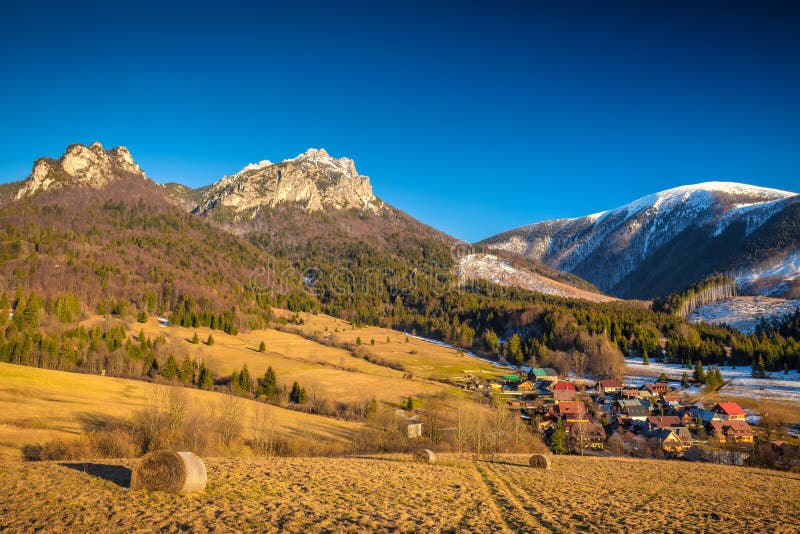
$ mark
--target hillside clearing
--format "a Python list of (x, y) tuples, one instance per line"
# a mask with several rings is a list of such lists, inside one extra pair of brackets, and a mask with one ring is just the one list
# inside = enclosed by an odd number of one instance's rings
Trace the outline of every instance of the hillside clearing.
[[(53, 439), (75, 437), (97, 422), (109, 417), (127, 417), (146, 406), (148, 398), (160, 386), (141, 381), (47, 370), (4, 363), (0, 363), (0, 458), (19, 458), (21, 447), (26, 444), (37, 443)], [(236, 397), (235, 401), (243, 407), (245, 436), (251, 435), (257, 412), (261, 412), (261, 420), (269, 422), (277, 431), (291, 435), (301, 434), (310, 437), (338, 441), (347, 440), (360, 425), (329, 418), (292, 411)], [(187, 395), (194, 411), (214, 410), (223, 399), (223, 394), (188, 388), (179, 388)]]
[(33, 530), (57, 527), (69, 530), (188, 530), (204, 532), (218, 529), (271, 532), (371, 531), (556, 532), (592, 531), (687, 532), (795, 531), (800, 521), (800, 475), (724, 466), (660, 461), (556, 457), (550, 471), (534, 471), (527, 467), (527, 456), (503, 456), (493, 462), (476, 462), (447, 455), (439, 466), (414, 464), (408, 456), (341, 458), (206, 459), (210, 479), (206, 492), (184, 496), (126, 490), (133, 461), (55, 462), (7, 465), (0, 472), (0, 529)]

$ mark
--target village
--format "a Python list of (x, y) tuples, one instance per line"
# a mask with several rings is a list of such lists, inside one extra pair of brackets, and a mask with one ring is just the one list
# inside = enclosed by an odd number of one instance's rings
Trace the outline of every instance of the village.
[[(555, 454), (611, 455), (703, 461), (736, 465), (749, 465), (755, 448), (756, 433), (748, 420), (758, 421), (758, 416), (744, 410), (737, 402), (721, 402), (707, 406), (697, 402), (688, 402), (681, 395), (681, 389), (672, 387), (664, 376), (637, 387), (612, 379), (593, 381), (585, 379), (564, 379), (552, 368), (533, 368), (526, 373), (510, 374), (474, 387), (514, 411), (531, 424)], [(775, 466), (789, 467), (798, 465), (798, 448), (783, 441), (773, 440), (768, 442), (767, 450)]]

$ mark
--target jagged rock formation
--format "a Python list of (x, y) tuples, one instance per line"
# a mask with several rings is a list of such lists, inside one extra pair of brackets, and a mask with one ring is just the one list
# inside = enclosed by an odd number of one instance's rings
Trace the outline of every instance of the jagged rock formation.
[(800, 199), (795, 193), (727, 182), (710, 182), (675, 188), (648, 196), (616, 209), (575, 219), (563, 219), (538, 223), (506, 232), (482, 241), (486, 246), (512, 252), (541, 261), (555, 268), (575, 274), (591, 282), (608, 294), (626, 298), (650, 298), (675, 292), (714, 273), (729, 273), (735, 275), (753, 264), (800, 248), (800, 234), (797, 230), (796, 214)]
[(36, 161), (32, 171), (15, 195), (16, 200), (41, 192), (69, 186), (82, 186), (101, 189), (122, 176), (133, 176), (148, 180), (145, 174), (135, 162), (127, 148), (121, 146), (106, 150), (98, 141), (88, 146), (77, 144), (70, 145), (62, 156), (56, 160), (48, 158), (41, 158)]
[(225, 177), (208, 187), (195, 211), (203, 215), (215, 210), (226, 210), (235, 219), (244, 219), (253, 215), (253, 209), (265, 206), (273, 207), (282, 203), (290, 203), (302, 206), (306, 211), (321, 211), (325, 206), (340, 209), (354, 208), (380, 214), (382, 203), (374, 196), (368, 177), (359, 175), (352, 159), (331, 157), (325, 150), (312, 148), (297, 157), (274, 164), (267, 160), (248, 165), (234, 175)]

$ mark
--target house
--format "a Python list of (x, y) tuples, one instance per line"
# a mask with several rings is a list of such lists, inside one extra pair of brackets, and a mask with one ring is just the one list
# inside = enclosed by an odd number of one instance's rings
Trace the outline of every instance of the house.
[(639, 421), (644, 422), (650, 414), (648, 409), (644, 406), (640, 404), (629, 404), (622, 409), (622, 413), (629, 418), (634, 421)]
[(662, 450), (666, 453), (674, 455), (682, 455), (691, 445), (691, 435), (685, 427), (679, 428), (662, 428), (656, 431), (652, 436), (658, 440), (661, 445)]
[(661, 382), (657, 382), (645, 385), (644, 388), (651, 396), (658, 396), (663, 395), (670, 392), (672, 389), (667, 383)]
[(586, 407), (583, 402), (575, 401), (562, 401), (553, 407), (553, 413), (557, 416), (563, 419), (567, 428), (576, 423), (588, 423), (590, 419), (587, 412)]
[(662, 429), (683, 426), (681, 420), (678, 416), (659, 416), (651, 415), (646, 418), (646, 421), (650, 430), (653, 431), (657, 429)]
[(535, 387), (534, 383), (529, 380), (525, 380), (527, 381), (522, 382), (517, 386), (517, 390), (520, 391), (532, 392), (535, 391), (536, 387)]
[(746, 415), (743, 409), (735, 402), (723, 402), (715, 405), (712, 409), (712, 411), (720, 415), (721, 418), (725, 420), (739, 420), (743, 421), (746, 419)]
[(577, 393), (575, 385), (570, 382), (562, 381), (557, 383), (556, 383), (553, 389), (553, 393), (554, 401), (557, 403), (565, 401), (574, 401)]
[(572, 448), (577, 450), (584, 449), (588, 447), (596, 449), (603, 449), (605, 445), (606, 433), (602, 426), (596, 423), (574, 423), (569, 431)]
[(537, 381), (542, 380), (550, 380), (554, 382), (558, 380), (558, 373), (554, 369), (550, 368), (533, 368), (528, 372), (529, 379)]
[(632, 399), (638, 399), (641, 393), (638, 389), (626, 388), (619, 391), (619, 395), (621, 398)]
[(418, 438), (422, 436), (422, 423), (414, 419), (410, 419), (407, 424), (407, 438)]
[(595, 386), (595, 390), (599, 392), (606, 393), (617, 393), (621, 391), (624, 386), (620, 381), (611, 379), (599, 380)]
[(708, 425), (709, 432), (714, 439), (720, 443), (753, 443), (753, 432), (750, 426), (746, 421), (738, 420), (711, 420)]

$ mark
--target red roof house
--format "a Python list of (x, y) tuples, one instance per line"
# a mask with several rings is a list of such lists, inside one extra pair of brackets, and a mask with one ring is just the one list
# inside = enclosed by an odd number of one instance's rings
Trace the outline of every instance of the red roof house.
[(722, 402), (714, 406), (711, 410), (721, 415), (724, 419), (731, 420), (739, 420), (744, 421), (746, 417), (744, 410), (735, 402)]

